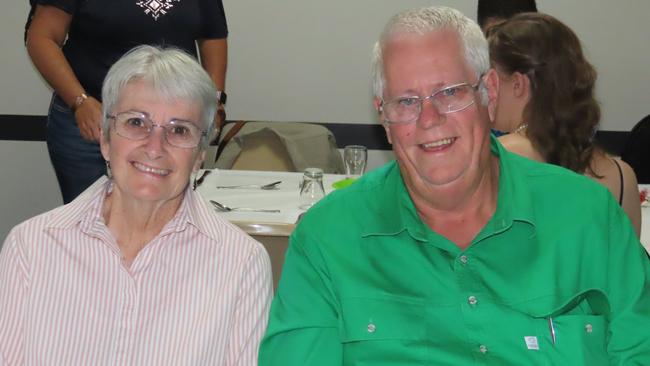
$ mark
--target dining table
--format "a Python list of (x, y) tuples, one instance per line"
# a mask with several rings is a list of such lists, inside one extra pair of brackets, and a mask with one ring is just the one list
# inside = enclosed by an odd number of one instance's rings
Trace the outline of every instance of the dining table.
[[(263, 244), (268, 252), (271, 259), (274, 282), (276, 287), (280, 276), (289, 237), (301, 216), (306, 210), (300, 207), (299, 191), (303, 176), (303, 172), (257, 171), (214, 169), (207, 171), (201, 171), (197, 172), (198, 177), (204, 176), (200, 185), (195, 189), (208, 201), (212, 200), (228, 207), (267, 210), (274, 210), (278, 212), (257, 212), (235, 210), (227, 212), (222, 211), (218, 213)], [(642, 212), (641, 243), (650, 254), (650, 200), (644, 200), (641, 204)], [(346, 175), (330, 174), (323, 174), (323, 185), (325, 194), (332, 192), (337, 184), (346, 181)], [(639, 184), (639, 191), (650, 192), (650, 185)], [(270, 189), (263, 189), (259, 187), (280, 181)], [(232, 186), (241, 186), (236, 189)]]
[[(263, 171), (213, 169), (208, 171), (202, 170), (195, 174), (201, 183), (195, 189), (207, 201), (215, 201), (235, 210), (229, 211), (214, 209), (223, 217), (243, 230), (265, 246), (271, 260), (274, 284), (276, 288), (279, 279), (289, 238), (302, 214), (306, 212), (306, 208), (300, 208), (300, 185), (303, 178), (303, 172)], [(333, 184), (345, 181), (347, 176), (336, 174), (323, 174), (323, 193), (327, 194), (335, 190)], [(269, 189), (264, 189), (260, 187), (280, 181)], [(270, 210), (277, 212), (256, 212), (249, 209)]]

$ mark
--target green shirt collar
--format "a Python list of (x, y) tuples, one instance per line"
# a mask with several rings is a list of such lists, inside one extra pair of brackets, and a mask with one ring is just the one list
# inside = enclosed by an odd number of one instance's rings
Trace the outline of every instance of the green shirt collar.
[[(376, 177), (384, 179), (384, 184), (378, 184), (380, 198), (377, 203), (379, 210), (382, 214), (370, 221), (362, 232), (362, 236), (384, 235), (396, 235), (404, 231), (408, 232), (410, 236), (419, 241), (427, 241), (428, 233), (428, 227), (423, 224), (415, 208), (412, 200), (406, 188), (396, 161), (392, 161), (385, 168), (385, 173)], [(523, 159), (505, 150), (495, 137), (491, 134), (490, 139), (492, 153), (499, 157), (500, 166), (499, 187), (496, 213), (476, 239), (490, 235), (496, 231), (502, 231), (511, 226), (513, 222), (523, 222), (535, 226), (532, 194), (526, 186), (524, 176), (526, 172), (519, 170), (512, 163), (513, 159)]]

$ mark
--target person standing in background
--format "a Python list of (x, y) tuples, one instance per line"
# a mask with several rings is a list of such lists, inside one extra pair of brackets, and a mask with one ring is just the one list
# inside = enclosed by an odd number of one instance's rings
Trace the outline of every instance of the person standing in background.
[(537, 12), (536, 0), (478, 0), (477, 13), (477, 21), (483, 32), (485, 33), (488, 27), (500, 21), (508, 19), (517, 14), (527, 12)]
[(177, 47), (200, 59), (202, 65), (215, 84), (220, 105), (215, 123), (225, 120), (225, 78), (227, 63), (227, 26), (222, 0), (138, 0), (113, 0), (109, 3), (97, 0), (35, 0), (26, 27), (25, 39), (29, 56), (37, 69), (54, 90), (48, 114), (46, 139), (50, 156), (62, 194), (64, 203), (68, 203), (106, 172), (105, 162), (101, 155), (98, 143), (102, 118), (101, 87), (104, 78), (111, 65), (129, 50), (140, 44)]

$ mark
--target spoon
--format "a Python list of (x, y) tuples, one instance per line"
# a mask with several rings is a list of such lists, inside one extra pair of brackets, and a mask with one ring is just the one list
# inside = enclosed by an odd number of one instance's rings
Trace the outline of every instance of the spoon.
[(209, 201), (220, 211), (224, 212), (237, 211), (260, 212), (275, 213), (279, 213), (280, 211), (281, 210), (275, 209), (258, 209), (254, 208), (236, 207), (230, 207), (213, 200)]
[(263, 185), (251, 184), (241, 185), (219, 186), (215, 187), (220, 189), (224, 189), (245, 188), (258, 188), (264, 190), (271, 190), (276, 189), (279, 184), (283, 182), (281, 181), (277, 181)]

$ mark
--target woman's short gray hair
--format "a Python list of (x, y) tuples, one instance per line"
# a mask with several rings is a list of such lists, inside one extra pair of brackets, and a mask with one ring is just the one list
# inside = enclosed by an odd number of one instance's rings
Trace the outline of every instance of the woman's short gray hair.
[[(457, 33), (464, 49), (467, 63), (474, 69), (475, 75), (479, 77), (488, 71), (490, 67), (487, 42), (479, 26), (472, 20), (457, 10), (452, 8), (441, 6), (431, 6), (403, 11), (393, 16), (386, 25), (379, 39), (375, 44), (373, 52), (372, 61), (373, 93), (378, 98), (382, 98), (385, 85), (383, 62), (383, 49), (387, 41), (392, 37), (399, 34), (409, 33), (421, 35), (436, 31), (451, 30)], [(483, 103), (487, 103), (487, 96), (486, 89), (482, 85), (482, 95)]]
[(161, 97), (170, 100), (180, 99), (186, 101), (199, 103), (201, 110), (201, 124), (206, 133), (199, 146), (203, 148), (207, 146), (208, 140), (212, 135), (214, 127), (214, 119), (217, 107), (216, 90), (213, 82), (207, 73), (200, 65), (195, 58), (176, 48), (164, 48), (146, 45), (142, 45), (134, 48), (120, 58), (110, 69), (104, 81), (102, 90), (103, 116), (103, 131), (108, 137), (109, 121), (106, 116), (113, 113), (113, 109), (126, 85), (133, 81), (142, 80), (150, 84), (152, 88), (158, 92)]

